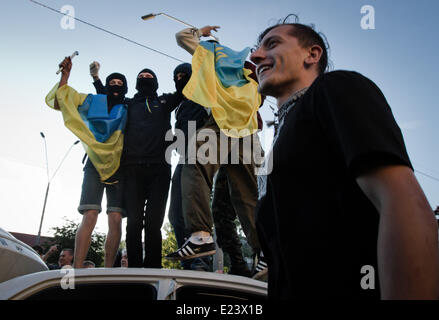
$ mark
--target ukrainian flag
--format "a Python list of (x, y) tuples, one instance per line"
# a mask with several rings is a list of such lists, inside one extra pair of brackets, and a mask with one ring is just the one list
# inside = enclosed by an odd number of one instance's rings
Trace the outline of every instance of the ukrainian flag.
[(227, 135), (233, 137), (243, 137), (254, 133), (258, 130), (257, 115), (258, 108), (261, 104), (261, 96), (257, 91), (258, 83), (248, 76), (253, 72), (249, 69), (243, 67), (250, 50), (248, 47), (239, 53), (219, 44), (202, 41), (198, 46), (193, 56), (192, 63), (192, 75), (189, 81), (183, 90), (183, 94), (189, 99), (207, 108), (211, 108), (212, 114), (218, 126)]
[(63, 116), (65, 126), (80, 139), (89, 158), (95, 167), (100, 176), (101, 181), (105, 181), (113, 175), (119, 167), (123, 148), (123, 131), (125, 127), (127, 118), (127, 109), (125, 105), (115, 105), (109, 114), (107, 110), (107, 100), (106, 95), (89, 95), (79, 93), (67, 85), (58, 88), (59, 84), (56, 84), (46, 97), (46, 103), (49, 107), (54, 108), (55, 95)]

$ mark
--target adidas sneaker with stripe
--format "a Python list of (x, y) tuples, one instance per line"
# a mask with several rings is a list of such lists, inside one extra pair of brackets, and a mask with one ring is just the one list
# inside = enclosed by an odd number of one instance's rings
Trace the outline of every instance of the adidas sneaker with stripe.
[(186, 260), (204, 256), (213, 255), (216, 251), (215, 244), (214, 242), (199, 244), (192, 243), (189, 238), (183, 245), (183, 246), (176, 251), (165, 256), (166, 259), (171, 260)]

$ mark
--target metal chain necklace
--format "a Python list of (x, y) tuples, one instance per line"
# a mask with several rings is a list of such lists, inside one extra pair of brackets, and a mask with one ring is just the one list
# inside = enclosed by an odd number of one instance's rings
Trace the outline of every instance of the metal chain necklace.
[(277, 113), (278, 117), (278, 129), (273, 141), (273, 145), (274, 145), (284, 124), (284, 120), (286, 116), (288, 113), (301, 97), (307, 92), (308, 88), (309, 87), (307, 87), (300, 90), (295, 93), (284, 103), (282, 105), (279, 109)]
[(305, 94), (308, 89), (308, 87), (307, 87), (300, 90), (295, 93), (279, 108), (278, 113), (278, 118), (279, 122), (283, 119), (295, 103)]

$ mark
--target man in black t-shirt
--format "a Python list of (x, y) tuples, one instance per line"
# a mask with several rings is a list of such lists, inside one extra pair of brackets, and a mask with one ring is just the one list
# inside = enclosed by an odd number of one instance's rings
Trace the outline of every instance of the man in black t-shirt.
[(259, 199), (256, 215), (256, 222), (262, 249), (268, 261), (268, 291), (270, 299), (331, 298), (435, 299), (439, 297), (439, 257), (436, 225), (433, 213), (414, 175), (401, 132), (381, 91), (372, 81), (355, 72), (339, 71), (326, 73), (328, 58), (324, 41), (312, 28), (298, 23), (282, 23), (266, 30), (259, 37), (258, 46), (250, 58), (256, 64), (260, 93), (277, 98), (279, 110), (279, 127), (269, 155), (272, 161), (272, 171), (259, 180)]

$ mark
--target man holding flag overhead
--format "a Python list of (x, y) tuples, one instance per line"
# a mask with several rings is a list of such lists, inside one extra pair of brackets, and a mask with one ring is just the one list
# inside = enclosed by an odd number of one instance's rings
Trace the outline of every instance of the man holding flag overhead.
[[(200, 36), (209, 36), (212, 30), (216, 31), (219, 26), (207, 26), (200, 29), (189, 28), (183, 30), (176, 35), (178, 44), (193, 55), (192, 66), (192, 76), (182, 92), (187, 98), (207, 108), (211, 116), (189, 144), (186, 161), (182, 170), (182, 188), (183, 210), (187, 229), (191, 232), (191, 236), (181, 248), (167, 256), (168, 259), (183, 260), (214, 254), (216, 250), (211, 234), (213, 223), (209, 205), (213, 179), (219, 168), (224, 166), (228, 176), (232, 204), (239, 217), (248, 241), (256, 253), (260, 251), (255, 229), (254, 211), (257, 200), (257, 189), (254, 154), (260, 155), (261, 147), (256, 133), (258, 129), (257, 112), (262, 100), (257, 91), (257, 82), (250, 76), (253, 72), (245, 60), (249, 52), (249, 48), (238, 53), (218, 43), (199, 41)], [(230, 159), (236, 151), (238, 160), (235, 164), (230, 164)], [(244, 139), (251, 140), (251, 146), (247, 146), (243, 143)], [(207, 142), (201, 141), (201, 136), (208, 138)], [(191, 143), (196, 151), (191, 153)], [(227, 145), (223, 146), (223, 140)]]
[(107, 211), (109, 223), (109, 230), (105, 245), (105, 267), (112, 267), (115, 259), (121, 236), (121, 222), (124, 211), (122, 207), (122, 177), (119, 171), (120, 162), (123, 146), (123, 132), (126, 122), (127, 108), (125, 104), (125, 95), (127, 91), (127, 84), (126, 79), (122, 74), (114, 73), (107, 77), (106, 84), (108, 95), (92, 95), (80, 94), (67, 85), (72, 65), (71, 58), (67, 57), (61, 62), (62, 72), (60, 83), (55, 85), (46, 98), (47, 105), (62, 112), (65, 125), (72, 132), (82, 141), (89, 159), (84, 168), (84, 175), (80, 205), (77, 210), (84, 216), (77, 232), (75, 241), (74, 268), (82, 268), (90, 245), (91, 234), (96, 224), (98, 215), (101, 210), (101, 202), (104, 188), (106, 189), (107, 199)]

